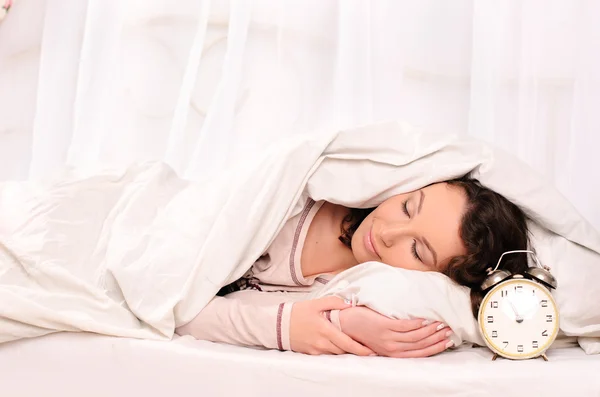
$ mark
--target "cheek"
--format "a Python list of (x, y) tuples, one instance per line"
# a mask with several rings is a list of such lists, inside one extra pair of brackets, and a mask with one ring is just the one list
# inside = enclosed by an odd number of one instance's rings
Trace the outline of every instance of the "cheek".
[[(400, 252), (395, 252), (389, 254), (385, 259), (387, 264), (391, 266), (396, 268), (400, 268), (410, 270), (415, 270), (414, 265), (414, 258), (408, 258)], [(400, 250), (395, 250), (398, 251)]]
[(399, 245), (401, 246), (396, 247), (392, 252), (388, 252), (385, 258), (384, 257), (385, 262), (384, 263), (388, 265), (396, 268), (400, 268), (408, 270), (429, 271), (430, 269), (424, 264), (413, 257), (410, 250), (409, 246)]

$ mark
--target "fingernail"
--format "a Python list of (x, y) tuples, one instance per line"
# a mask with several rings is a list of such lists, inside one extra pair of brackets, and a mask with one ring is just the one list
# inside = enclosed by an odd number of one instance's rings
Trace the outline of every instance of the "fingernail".
[(446, 332), (445, 336), (448, 337), (454, 333), (452, 332), (454, 331), (450, 330)]
[(441, 330), (447, 326), (443, 323), (441, 323), (436, 329), (437, 331)]
[(452, 347), (454, 344), (454, 342), (452, 341), (450, 341), (445, 345), (446, 349)]
[(431, 324), (432, 322), (429, 320), (425, 320), (424, 322), (423, 320), (422, 326), (426, 326)]

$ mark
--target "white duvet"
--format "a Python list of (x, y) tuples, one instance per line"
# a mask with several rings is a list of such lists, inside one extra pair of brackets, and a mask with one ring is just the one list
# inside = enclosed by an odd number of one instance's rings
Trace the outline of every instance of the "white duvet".
[[(286, 220), (300, 212), (308, 197), (355, 207), (373, 207), (392, 195), (417, 189), (430, 183), (457, 177), (471, 171), (485, 184), (523, 207), (531, 219), (533, 244), (543, 264), (550, 266), (560, 285), (554, 295), (561, 311), (561, 328), (565, 334), (577, 336), (588, 353), (599, 352), (600, 322), (600, 285), (600, 235), (553, 189), (545, 185), (520, 162), (473, 140), (421, 132), (399, 123), (387, 123), (338, 132), (321, 133), (318, 137), (296, 137), (274, 146), (260, 161), (240, 167), (234, 172), (193, 182), (180, 179), (164, 164), (140, 164), (121, 171), (104, 171), (89, 175), (68, 174), (50, 183), (5, 183), (0, 186), (0, 342), (61, 331), (86, 331), (109, 335), (156, 339), (173, 337), (174, 328), (191, 320), (214, 296), (220, 287), (239, 278), (265, 250)], [(427, 309), (452, 326), (462, 327), (461, 339), (477, 341), (469, 306), (451, 307), (451, 313), (438, 301), (420, 300), (414, 294), (403, 300), (388, 300), (379, 309), (410, 316)], [(434, 278), (459, 294), (467, 292), (436, 274), (398, 272), (408, 281), (432, 286)], [(351, 286), (362, 302), (385, 302), (356, 282)]]

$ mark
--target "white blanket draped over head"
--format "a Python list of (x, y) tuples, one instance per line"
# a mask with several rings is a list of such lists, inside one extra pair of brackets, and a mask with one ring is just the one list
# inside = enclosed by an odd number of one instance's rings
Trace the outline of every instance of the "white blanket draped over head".
[(188, 322), (210, 301), (221, 287), (241, 277), (270, 244), (286, 220), (300, 212), (308, 197), (354, 207), (373, 207), (393, 195), (418, 189), (431, 183), (458, 177), (472, 171), (483, 183), (520, 205), (531, 219), (532, 241), (542, 262), (550, 266), (560, 285), (554, 294), (561, 311), (561, 330), (597, 347), (596, 337), (600, 337), (600, 314), (598, 277), (600, 270), (600, 235), (579, 215), (565, 199), (516, 160), (472, 139), (420, 131), (401, 123), (392, 122), (310, 136), (297, 136), (272, 146), (260, 160), (237, 168), (232, 172), (192, 182), (181, 179), (165, 164), (136, 164), (124, 170), (85, 174), (73, 171), (48, 183), (5, 183), (0, 186), (0, 342), (61, 331), (83, 331), (134, 338), (172, 338), (175, 328)]

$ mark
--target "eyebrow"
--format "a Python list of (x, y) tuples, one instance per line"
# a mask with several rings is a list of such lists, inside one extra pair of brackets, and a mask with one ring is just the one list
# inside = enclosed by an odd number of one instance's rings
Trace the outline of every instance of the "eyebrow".
[(420, 213), (425, 199), (425, 195), (423, 191), (424, 190), (420, 190), (420, 201), (418, 206), (417, 213)]
[[(425, 245), (432, 254), (434, 262), (434, 265), (437, 265), (437, 253), (433, 249), (425, 237), (423, 237), (422, 240)], [(420, 199), (417, 211), (417, 213), (420, 213), (425, 199), (425, 195), (422, 189), (420, 191)]]

